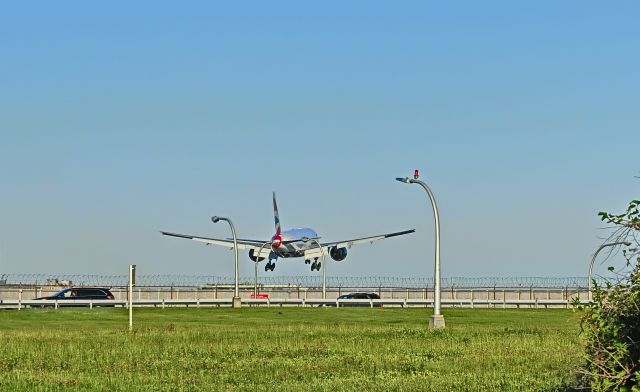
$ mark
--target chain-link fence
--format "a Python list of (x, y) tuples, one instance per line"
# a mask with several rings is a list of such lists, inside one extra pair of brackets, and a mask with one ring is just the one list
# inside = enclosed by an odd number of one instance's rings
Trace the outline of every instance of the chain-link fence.
[[(526, 287), (543, 288), (588, 287), (588, 277), (448, 277), (442, 279), (442, 288), (522, 288)], [(0, 274), (0, 285), (11, 286), (100, 286), (121, 287), (127, 285), (127, 275), (42, 274)], [(344, 276), (327, 277), (327, 287), (372, 288), (420, 288), (433, 287), (433, 277), (397, 277), (375, 276), (362, 277)], [(235, 284), (232, 276), (184, 275), (166, 275), (138, 274), (137, 279), (137, 286), (160, 287), (195, 287), (229, 285)], [(322, 276), (258, 276), (258, 282), (260, 286), (283, 287), (322, 287)], [(254, 285), (254, 276), (240, 278), (241, 285)]]

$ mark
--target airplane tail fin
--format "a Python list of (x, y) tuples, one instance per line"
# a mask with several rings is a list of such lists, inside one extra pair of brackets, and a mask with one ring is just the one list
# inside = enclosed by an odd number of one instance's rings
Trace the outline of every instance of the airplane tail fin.
[(279, 236), (281, 233), (281, 229), (278, 211), (275, 194), (275, 192), (273, 192), (273, 204), (274, 214), (275, 228), (276, 232), (275, 234)]

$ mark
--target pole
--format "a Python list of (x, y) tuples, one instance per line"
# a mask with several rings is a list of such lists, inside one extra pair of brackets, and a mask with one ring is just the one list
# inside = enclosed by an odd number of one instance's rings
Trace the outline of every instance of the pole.
[(322, 256), (322, 270), (323, 274), (322, 293), (322, 299), (326, 299), (326, 265), (325, 254), (324, 249), (316, 239), (310, 239), (320, 248)]
[(234, 245), (234, 255), (235, 263), (234, 261), (235, 278), (234, 297), (239, 298), (239, 276), (238, 259), (238, 255), (237, 240), (235, 228), (231, 220), (230, 219), (226, 219), (230, 226), (231, 227)]
[(327, 263), (325, 262), (325, 258), (324, 251), (322, 251), (323, 264), (322, 268), (323, 274), (323, 279), (322, 294), (322, 298), (323, 300), (326, 299), (326, 269)]
[(254, 298), (257, 298), (258, 290), (257, 276), (258, 272), (258, 266), (260, 258), (262, 251), (266, 245), (268, 245), (272, 244), (272, 241), (268, 241), (264, 243), (263, 243), (259, 249), (258, 254), (257, 252), (256, 260), (254, 263), (255, 267), (254, 284)]
[(417, 179), (417, 171), (414, 179), (408, 178), (396, 178), (397, 181), (408, 183), (416, 183), (423, 187), (427, 194), (433, 210), (435, 225), (435, 254), (434, 277), (434, 312), (429, 321), (429, 326), (432, 328), (445, 328), (445, 322), (444, 317), (441, 313), (441, 279), (440, 256), (440, 230), (439, 215), (434, 195), (426, 183)]
[(133, 327), (133, 287), (135, 283), (135, 275), (136, 265), (129, 265), (129, 274), (128, 291), (129, 325), (129, 331), (132, 331)]
[(238, 253), (237, 240), (235, 228), (232, 221), (229, 218), (214, 216), (210, 219), (215, 223), (216, 223), (222, 220), (226, 221), (230, 226), (232, 233), (234, 248), (235, 263), (234, 264), (235, 275), (234, 296), (232, 300), (232, 307), (237, 308), (241, 307), (241, 300), (239, 294), (239, 280), (238, 257)]
[(601, 245), (596, 251), (593, 256), (590, 263), (588, 273), (588, 301), (591, 302), (592, 300), (592, 274), (593, 266), (598, 254), (603, 248), (612, 246), (621, 245), (629, 246), (632, 244), (627, 241), (620, 241), (618, 242), (610, 243)]

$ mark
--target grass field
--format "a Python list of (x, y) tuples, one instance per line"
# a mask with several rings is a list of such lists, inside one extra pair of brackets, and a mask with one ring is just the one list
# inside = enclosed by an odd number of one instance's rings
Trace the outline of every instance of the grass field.
[(581, 362), (578, 315), (569, 310), (463, 309), (444, 309), (447, 329), (434, 331), (426, 327), (430, 310), (421, 309), (317, 308), (247, 308), (237, 309), (211, 308), (135, 309), (135, 333), (127, 332), (127, 309), (26, 310), (0, 311), (0, 391), (78, 391), (196, 391), (351, 390), (394, 391), (559, 391), (572, 383), (576, 366)]

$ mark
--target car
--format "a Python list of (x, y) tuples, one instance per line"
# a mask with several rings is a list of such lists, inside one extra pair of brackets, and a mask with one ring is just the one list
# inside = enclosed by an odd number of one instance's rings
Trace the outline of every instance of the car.
[[(337, 299), (340, 307), (370, 307), (371, 305), (370, 300), (379, 300), (380, 298), (379, 294), (374, 293), (354, 292), (356, 293), (341, 294)], [(334, 303), (323, 304), (320, 306), (336, 306), (335, 301)], [(362, 300), (357, 302), (342, 302), (342, 300)], [(374, 303), (373, 306), (376, 307), (382, 307), (382, 303)]]
[[(85, 301), (92, 300), (114, 300), (115, 298), (108, 288), (100, 287), (71, 287), (60, 290), (52, 295), (35, 298), (34, 300), (68, 301), (73, 300), (81, 300)], [(87, 304), (76, 304), (68, 303), (64, 304), (58, 303), (58, 306), (90, 306)], [(111, 304), (101, 304), (98, 306), (115, 306)], [(48, 306), (44, 304), (40, 306)]]

